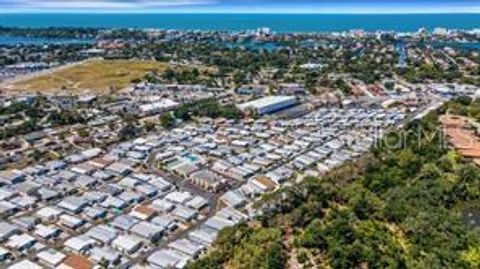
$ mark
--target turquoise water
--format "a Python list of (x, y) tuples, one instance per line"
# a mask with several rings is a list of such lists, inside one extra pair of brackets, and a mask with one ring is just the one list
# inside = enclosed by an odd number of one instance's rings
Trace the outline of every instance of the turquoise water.
[(50, 38), (42, 38), (22, 37), (21, 37), (0, 36), (0, 45), (16, 45), (20, 44), (27, 45), (32, 45), (55, 44), (91, 44), (95, 42), (95, 40), (81, 39), (72, 39)]
[(480, 48), (480, 43), (478, 42), (463, 42), (465, 43), (459, 42), (435, 42), (431, 44), (434, 48), (438, 48), (449, 47), (460, 49), (469, 50), (479, 50)]
[(201, 159), (197, 156), (192, 154), (187, 154), (185, 157), (185, 158), (190, 164), (194, 164), (198, 162)]
[(233, 31), (255, 29), (261, 27), (269, 27), (278, 32), (320, 32), (341, 31), (353, 29), (364, 29), (370, 31), (380, 30), (415, 31), (421, 27), (432, 29), (436, 27), (443, 27), (453, 29), (471, 29), (480, 27), (480, 15), (474, 14), (433, 14), (423, 15), (419, 14), (399, 15), (335, 15), (313, 14), (0, 14), (0, 26), (19, 27), (102, 27), (107, 28), (120, 27), (178, 29), (219, 30)]

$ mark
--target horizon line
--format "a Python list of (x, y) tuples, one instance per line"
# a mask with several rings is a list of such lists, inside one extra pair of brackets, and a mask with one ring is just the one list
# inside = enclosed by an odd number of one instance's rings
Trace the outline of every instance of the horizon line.
[(363, 11), (341, 12), (318, 11), (318, 12), (302, 12), (288, 11), (284, 12), (274, 11), (270, 12), (266, 11), (200, 11), (187, 11), (183, 12), (181, 11), (149, 10), (104, 10), (100, 11), (86, 10), (21, 10), (23, 11), (15, 10), (8, 10), (0, 9), (0, 14), (80, 14), (116, 14), (120, 15), (141, 14), (161, 14), (184, 15), (215, 15), (228, 14), (251, 15), (480, 15), (480, 10), (468, 11), (431, 11), (407, 12), (403, 11), (395, 12), (375, 12)]

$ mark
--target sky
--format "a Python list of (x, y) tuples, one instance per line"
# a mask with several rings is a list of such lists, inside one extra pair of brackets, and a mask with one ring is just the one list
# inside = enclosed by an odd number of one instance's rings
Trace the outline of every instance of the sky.
[(142, 12), (147, 13), (317, 13), (334, 14), (343, 13), (347, 14), (356, 13), (364, 14), (405, 13), (480, 13), (480, 0), (351, 0), (0, 0), (0, 12), (16, 13), (33, 12), (74, 12), (99, 13), (103, 12), (116, 13)]

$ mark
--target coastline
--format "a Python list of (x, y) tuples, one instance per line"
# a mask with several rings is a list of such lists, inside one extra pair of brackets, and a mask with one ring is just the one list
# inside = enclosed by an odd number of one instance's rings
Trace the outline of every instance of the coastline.
[(178, 30), (227, 31), (231, 32), (252, 30), (263, 27), (267, 27), (278, 33), (323, 33), (347, 31), (353, 29), (362, 29), (366, 31), (384, 31), (411, 32), (423, 27), (429, 30), (439, 27), (450, 29), (472, 30), (480, 27), (480, 14), (348, 14), (232, 14), (168, 13), (108, 13), (104, 14), (94, 13), (3, 13), (0, 17), (0, 27), (40, 28), (47, 27), (83, 27), (106, 28), (135, 28), (140, 29), (145, 28)]

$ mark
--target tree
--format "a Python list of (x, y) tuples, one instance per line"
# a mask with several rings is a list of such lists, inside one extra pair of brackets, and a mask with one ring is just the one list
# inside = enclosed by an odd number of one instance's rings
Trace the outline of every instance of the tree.
[(133, 124), (129, 123), (128, 122), (125, 126), (120, 129), (119, 133), (119, 137), (122, 141), (134, 138), (139, 132), (139, 130), (137, 126)]
[(150, 121), (145, 121), (144, 123), (144, 127), (147, 132), (151, 132), (151, 131), (155, 130), (156, 126), (154, 122)]
[(160, 116), (160, 120), (162, 127), (167, 128), (167, 129), (172, 128), (175, 124), (175, 118), (169, 113), (165, 113)]

